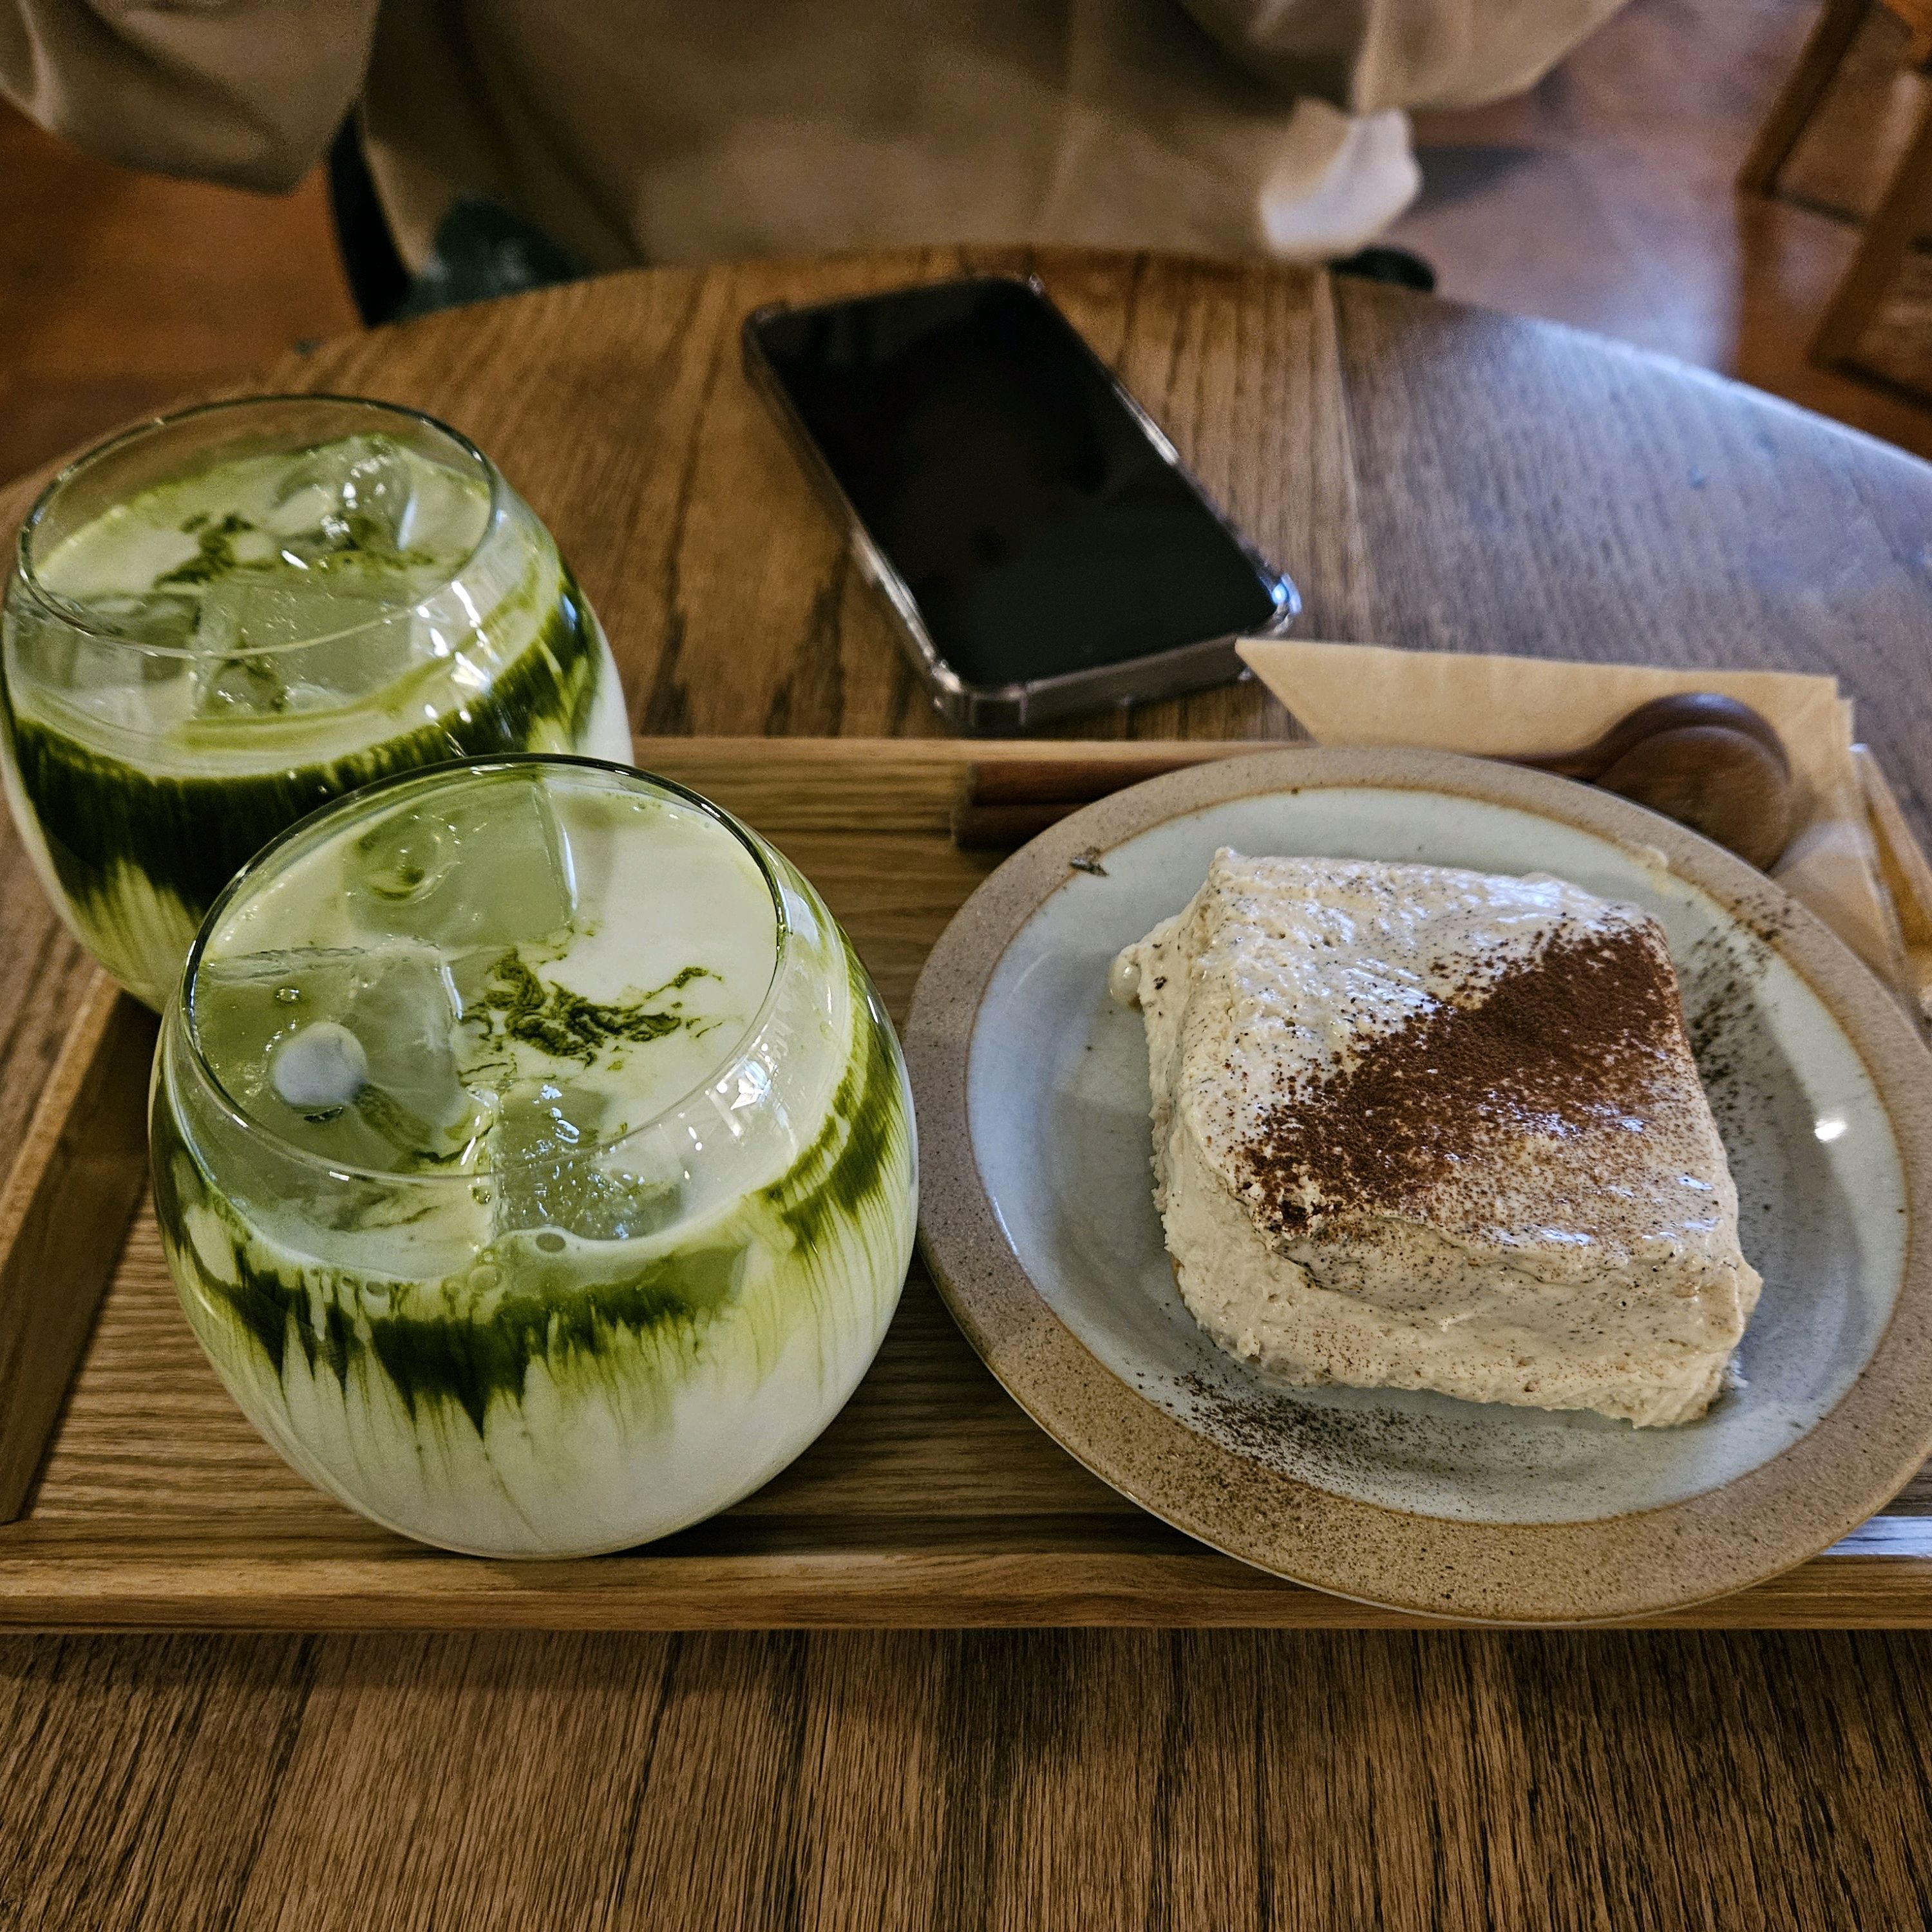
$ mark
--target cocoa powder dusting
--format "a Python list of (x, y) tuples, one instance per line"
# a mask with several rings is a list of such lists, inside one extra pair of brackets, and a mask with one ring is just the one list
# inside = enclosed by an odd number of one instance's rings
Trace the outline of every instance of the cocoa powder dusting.
[(1264, 1226), (1291, 1237), (1336, 1211), (1410, 1210), (1432, 1186), (1454, 1178), (1470, 1160), (1525, 1137), (1566, 1138), (1594, 1129), (1642, 1128), (1657, 1111), (1671, 1066), (1687, 1064), (1688, 1049), (1674, 973), (1660, 936), (1648, 927), (1559, 938), (1495, 981), (1458, 989), (1403, 1030), (1369, 1041), (1342, 1072), (1264, 1110), (1242, 1156), (1251, 1201)]

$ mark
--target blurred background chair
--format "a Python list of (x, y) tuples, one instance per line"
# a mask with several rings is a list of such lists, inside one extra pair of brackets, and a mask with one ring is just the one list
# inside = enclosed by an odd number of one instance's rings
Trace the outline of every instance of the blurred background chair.
[[(1817, 365), (1895, 383), (1897, 376), (1868, 368), (1858, 360), (1859, 344), (1915, 244), (1932, 189), (1932, 87), (1927, 87), (1915, 128), (1893, 165), (1890, 178), (1864, 224), (1862, 242), (1832, 292), (1808, 344), (1808, 357)], [(1882, 4), (1904, 22), (1911, 35), (1903, 56), (1905, 71), (1932, 78), (1932, 0), (1826, 0), (1822, 13), (1740, 168), (1737, 186), (1745, 194), (1774, 196), (1784, 167), (1810, 126), (1874, 5)]]

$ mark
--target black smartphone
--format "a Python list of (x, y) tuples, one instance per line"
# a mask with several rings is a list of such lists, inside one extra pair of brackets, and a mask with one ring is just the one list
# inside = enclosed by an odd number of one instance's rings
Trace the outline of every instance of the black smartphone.
[(760, 308), (742, 330), (747, 368), (789, 430), (816, 484), (848, 530), (861, 567), (890, 601), (911, 659), (942, 716), (968, 732), (1011, 731), (1106, 704), (1170, 696), (1237, 675), (1236, 639), (1284, 632), (1300, 608), (1294, 585), (1240, 538), (1180, 464), (1172, 446), (1034, 281), (987, 276), (811, 307)]

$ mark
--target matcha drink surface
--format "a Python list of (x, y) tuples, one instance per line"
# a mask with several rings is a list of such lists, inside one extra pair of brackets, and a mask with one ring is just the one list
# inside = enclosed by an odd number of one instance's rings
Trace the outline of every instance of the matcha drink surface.
[(385, 1174), (488, 1174), (500, 1195), (496, 1223), (546, 1204), (520, 1190), (524, 1170), (626, 1138), (731, 1057), (758, 1011), (775, 970), (778, 928), (773, 895), (752, 852), (705, 812), (661, 795), (538, 782), (513, 766), (308, 852), (217, 922), (189, 992), (196, 1038), (218, 1082), (260, 1127), (315, 1157)]

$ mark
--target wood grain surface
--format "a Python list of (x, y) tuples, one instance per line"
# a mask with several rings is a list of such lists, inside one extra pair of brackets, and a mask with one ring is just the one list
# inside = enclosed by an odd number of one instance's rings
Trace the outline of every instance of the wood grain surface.
[(0, 1525), (20, 1510), (42, 1461), (130, 1218), (146, 1185), (146, 1088), (155, 1038), (153, 1019), (101, 974), (96, 975), (70, 1027), (63, 1052), (38, 1102), (0, 1197)]
[[(0, 1629), (818, 1629), (1053, 1624), (1254, 1628), (1402, 1628), (1412, 1617), (1280, 1582), (1167, 1528), (1081, 1467), (1005, 1396), (950, 1318), (922, 1264), (915, 1264), (881, 1354), (843, 1412), (805, 1455), (752, 1496), (705, 1524), (634, 1553), (541, 1564), (480, 1562), (422, 1548), (364, 1522), (292, 1472), (226, 1397), (179, 1312), (151, 1211), (143, 1208), (113, 1266), (109, 1294), (22, 1521), (0, 1526)], [(959, 851), (949, 832), (969, 783), (998, 794), (1032, 783), (1038, 760), (1028, 742), (830, 739), (770, 740), (641, 739), (639, 763), (706, 794), (758, 826), (820, 885), (901, 1024), (930, 947), (1000, 855)], [(1932, 1472), (1832, 1551), (1762, 1586), (1648, 1620), (1668, 1628), (1932, 1628)], [(1048, 742), (1047, 776), (1062, 788), (1102, 790), (1231, 748), (1207, 742)], [(56, 1307), (92, 1302), (90, 1251), (50, 1257), (44, 1244), (33, 1256)], [(112, 1106), (137, 1125), (146, 1066), (124, 1066)], [(94, 1060), (92, 1010), (62, 1066), (72, 1084)]]
[[(0, 1647), (0, 1907), (21, 1926), (352, 1927), (702, 1925), (1906, 1926), (1928, 1922), (1932, 1832), (1924, 1640), (1915, 1636), (1112, 1634), (15, 1640)], [(1250, 533), (1302, 586), (1308, 634), (1401, 644), (1836, 671), (1922, 840), (1932, 797), (1932, 471), (1775, 403), (1568, 332), (1266, 267), (1054, 255), (1037, 263), (1050, 288)], [(735, 330), (748, 307), (950, 272), (965, 258), (946, 253), (636, 275), (582, 284), (336, 344), (273, 375), (278, 386), (358, 390), (429, 407), (478, 437), (557, 532), (611, 630), (638, 727), (656, 733), (931, 733), (880, 614), (740, 376)], [(0, 866), (0, 1144), (16, 1144), (86, 973), (9, 842)], [(1286, 722), (1251, 686), (1095, 721), (1095, 735), (1270, 736)]]

